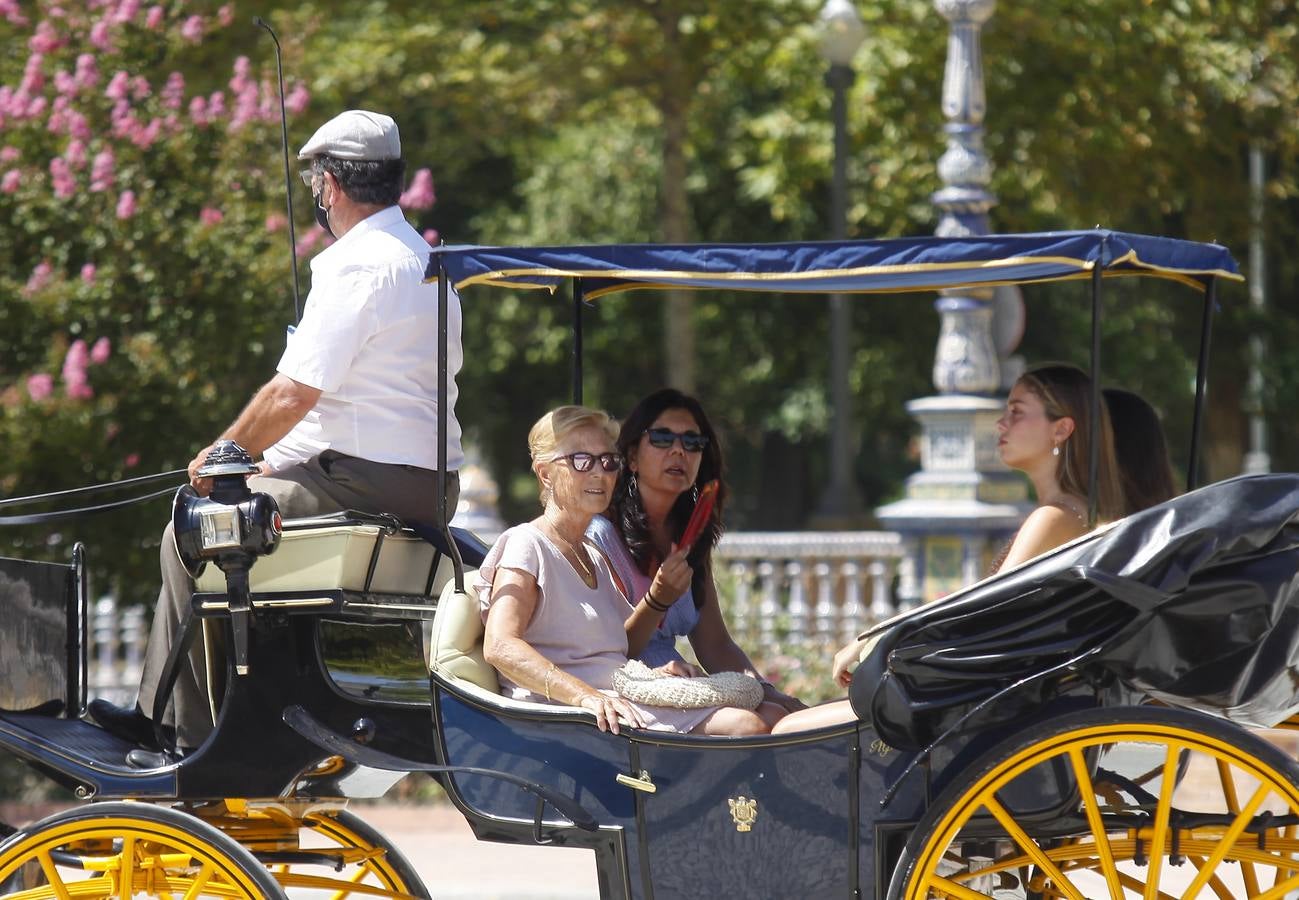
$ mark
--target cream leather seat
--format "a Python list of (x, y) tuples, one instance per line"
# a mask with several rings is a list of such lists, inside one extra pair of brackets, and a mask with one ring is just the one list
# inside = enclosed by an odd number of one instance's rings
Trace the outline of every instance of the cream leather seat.
[(460, 691), (474, 698), (499, 708), (566, 717), (577, 714), (594, 722), (594, 714), (582, 708), (514, 699), (501, 695), (497, 671), (483, 657), (483, 623), (476, 595), (470, 592), (469, 584), (476, 573), (471, 570), (465, 573), (466, 592), (456, 592), (453, 578), (443, 588), (432, 624), (428, 642), (428, 663), (431, 671)]

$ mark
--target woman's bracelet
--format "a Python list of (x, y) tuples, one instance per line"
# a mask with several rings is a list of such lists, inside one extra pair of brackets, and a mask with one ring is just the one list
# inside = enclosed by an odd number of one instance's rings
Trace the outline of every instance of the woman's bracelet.
[(651, 609), (661, 613), (665, 613), (669, 611), (671, 607), (671, 604), (665, 605), (657, 603), (652, 597), (649, 591), (647, 591), (642, 599)]
[(557, 669), (557, 665), (552, 662), (546, 672), (544, 680), (544, 691), (547, 702), (552, 702), (550, 687), (551, 678)]

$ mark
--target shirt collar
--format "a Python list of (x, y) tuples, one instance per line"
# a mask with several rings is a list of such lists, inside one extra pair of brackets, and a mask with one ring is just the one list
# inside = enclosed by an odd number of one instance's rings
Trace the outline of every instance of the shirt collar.
[(393, 205), (377, 212), (357, 223), (342, 237), (332, 246), (339, 246), (361, 236), (370, 231), (385, 230), (404, 220), (403, 214), (399, 206)]

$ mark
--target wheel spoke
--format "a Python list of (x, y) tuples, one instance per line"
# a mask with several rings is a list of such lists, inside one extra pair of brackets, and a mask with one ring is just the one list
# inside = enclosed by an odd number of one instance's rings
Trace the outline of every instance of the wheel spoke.
[(1147, 871), (1147, 881), (1142, 900), (1154, 900), (1159, 892), (1160, 873), (1163, 861), (1163, 853), (1170, 820), (1173, 792), (1177, 782), (1178, 757), (1181, 747), (1175, 742), (1170, 742), (1167, 746), (1161, 781), (1160, 792), (1152, 833), (1151, 847)]
[(71, 900), (71, 896), (56, 868), (49, 851), (43, 851), (38, 854), (38, 860), (43, 873), (58, 900)]
[(1097, 794), (1080, 748), (1072, 747), (1069, 751), (1069, 756), (1078, 785), (1081, 800), (1100, 860), (1102, 871), (1105, 877), (1112, 900), (1124, 900), (1124, 891), (1119, 880), (1107, 834), (1095, 799)]
[[(1208, 858), (1206, 865), (1200, 868), (1198, 874), (1183, 894), (1183, 900), (1193, 900), (1206, 883), (1209, 877), (1234, 846), (1236, 841), (1250, 823), (1256, 811), (1270, 792), (1270, 787), (1265, 783), (1261, 783), (1243, 809), (1239, 812), (1227, 830), (1219, 840), (1213, 852)], [(1246, 863), (1242, 859), (1242, 867)]]
[(209, 862), (205, 862), (198, 873), (193, 880), (188, 890), (185, 895), (184, 900), (196, 900), (201, 894), (202, 889), (207, 885), (214, 873), (214, 866)]
[(956, 900), (988, 900), (987, 895), (974, 891), (959, 883), (935, 874), (931, 881), (931, 886), (939, 888), (952, 898)]
[[(1234, 900), (1235, 896), (1234, 892), (1230, 890), (1214, 872), (1211, 872), (1207, 881), (1207, 885), (1214, 893), (1219, 900)], [(1192, 856), (1188, 854), (1188, 858), (1198, 869), (1202, 869), (1206, 866), (1206, 861), (1205, 857), (1199, 856)]]
[(992, 795), (985, 799), (985, 806), (1027, 855), (1048, 874), (1071, 900), (1086, 900), (1073, 886), (1050, 858), (1043, 852), (1041, 848), (1019, 825)]

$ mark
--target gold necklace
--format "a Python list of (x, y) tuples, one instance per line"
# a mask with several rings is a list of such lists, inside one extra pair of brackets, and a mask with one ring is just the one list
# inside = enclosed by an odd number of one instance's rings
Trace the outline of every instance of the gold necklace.
[(588, 587), (595, 588), (597, 581), (594, 568), (585, 552), (579, 552), (575, 546), (566, 538), (560, 532), (553, 522), (543, 516), (543, 520), (550, 526), (554, 537), (560, 541), (567, 549), (568, 553), (564, 554), (566, 559), (570, 559), (579, 576)]

